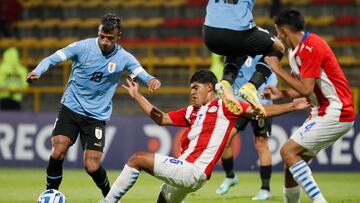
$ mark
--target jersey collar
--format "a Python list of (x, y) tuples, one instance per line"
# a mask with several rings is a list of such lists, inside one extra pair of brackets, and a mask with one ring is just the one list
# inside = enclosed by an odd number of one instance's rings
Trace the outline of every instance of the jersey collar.
[(304, 36), (302, 37), (301, 42), (304, 42), (306, 39), (310, 34), (310, 32), (305, 32)]
[[(117, 52), (120, 47), (118, 44), (115, 44), (115, 48), (114, 48), (113, 52), (107, 55), (103, 55), (106, 57), (109, 57), (113, 55)], [(96, 45), (97, 48), (100, 53), (102, 54), (102, 52), (100, 48), (98, 43), (99, 37), (97, 37), (95, 41)]]

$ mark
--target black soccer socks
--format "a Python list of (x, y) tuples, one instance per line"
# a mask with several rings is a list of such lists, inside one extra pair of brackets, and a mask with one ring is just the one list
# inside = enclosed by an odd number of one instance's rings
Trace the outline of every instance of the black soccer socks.
[(260, 166), (260, 175), (262, 184), (261, 189), (262, 189), (270, 191), (270, 182), (272, 170), (272, 165), (267, 165), (269, 166)]
[(46, 179), (47, 179), (46, 189), (57, 189), (57, 191), (62, 180), (62, 168), (63, 160), (56, 160), (51, 157), (53, 156), (50, 156), (47, 168), (47, 175)]
[(105, 169), (104, 169), (100, 166), (96, 171), (92, 173), (88, 173), (92, 178), (98, 187), (100, 190), (101, 188), (102, 193), (104, 197), (107, 195), (110, 190), (110, 185)]
[(226, 174), (226, 178), (234, 178), (235, 176), (235, 174), (233, 170), (234, 166), (233, 168), (233, 157), (225, 159), (222, 159), (222, 165)]

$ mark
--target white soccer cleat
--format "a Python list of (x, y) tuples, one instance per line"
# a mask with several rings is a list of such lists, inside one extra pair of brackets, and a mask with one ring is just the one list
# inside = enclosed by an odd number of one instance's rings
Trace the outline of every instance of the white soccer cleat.
[[(101, 199), (99, 203), (110, 203), (108, 200), (104, 199), (102, 199), (102, 201)], [(121, 200), (117, 201), (117, 203), (122, 203), (119, 201)]]
[(261, 189), (256, 195), (256, 196), (251, 199), (253, 200), (268, 200), (272, 198), (272, 193), (270, 191)]
[(216, 191), (217, 194), (223, 195), (227, 193), (230, 188), (238, 184), (238, 179), (236, 175), (234, 178), (225, 178), (225, 179), (218, 189)]

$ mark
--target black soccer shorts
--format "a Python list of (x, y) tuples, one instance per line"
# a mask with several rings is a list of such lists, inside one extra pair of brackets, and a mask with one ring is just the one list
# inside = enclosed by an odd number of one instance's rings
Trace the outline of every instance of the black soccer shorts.
[(232, 57), (243, 56), (248, 56), (248, 55), (253, 57), (257, 55), (265, 55), (272, 51), (272, 47), (275, 41), (275, 36), (266, 30), (259, 27), (255, 27), (251, 29), (243, 31), (238, 31), (226, 29), (203, 26), (203, 35), (204, 41), (209, 50), (215, 53), (220, 55)]
[(65, 106), (61, 104), (59, 111), (52, 134), (52, 136), (62, 135), (66, 136), (70, 138), (73, 144), (76, 140), (79, 134), (80, 135), (80, 139), (83, 150), (93, 150), (102, 152), (105, 145), (105, 128), (106, 122), (98, 120), (85, 116), (75, 113)]
[(253, 132), (255, 136), (269, 137), (271, 135), (271, 131), (272, 119), (270, 118), (263, 119), (259, 119), (257, 120), (245, 117), (241, 117), (236, 120), (235, 125), (234, 127), (238, 130), (236, 131), (243, 131), (248, 123), (251, 122), (252, 128), (253, 128)]

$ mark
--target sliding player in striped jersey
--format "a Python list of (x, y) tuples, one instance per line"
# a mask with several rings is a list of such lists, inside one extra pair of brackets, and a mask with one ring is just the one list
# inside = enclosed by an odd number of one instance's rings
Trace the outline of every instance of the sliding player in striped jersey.
[[(130, 96), (135, 100), (148, 116), (152, 118), (158, 125), (171, 125), (175, 126), (186, 127), (186, 130), (181, 139), (181, 156), (177, 158), (155, 153), (143, 152), (136, 152), (129, 158), (121, 173), (112, 186), (111, 190), (102, 203), (111, 203), (118, 202), (127, 191), (134, 185), (142, 169), (143, 170), (165, 182), (161, 187), (161, 191), (158, 198), (158, 202), (178, 203), (182, 202), (188, 193), (193, 192), (201, 188), (210, 177), (214, 167), (221, 155), (224, 147), (237, 118), (244, 116), (254, 117), (258, 116), (248, 104), (238, 101), (241, 105), (241, 114), (234, 114), (227, 109), (221, 99), (217, 99), (215, 88), (217, 81), (216, 77), (210, 70), (200, 70), (193, 75), (190, 81), (191, 85), (191, 94), (193, 101), (193, 105), (178, 110), (165, 113), (153, 106), (139, 91), (139, 87), (137, 83), (131, 80), (127, 81), (127, 86), (123, 85), (128, 91)], [(307, 103), (299, 102), (277, 105), (270, 105), (264, 106), (268, 116), (273, 116), (282, 114), (291, 111), (302, 109), (307, 107)]]

